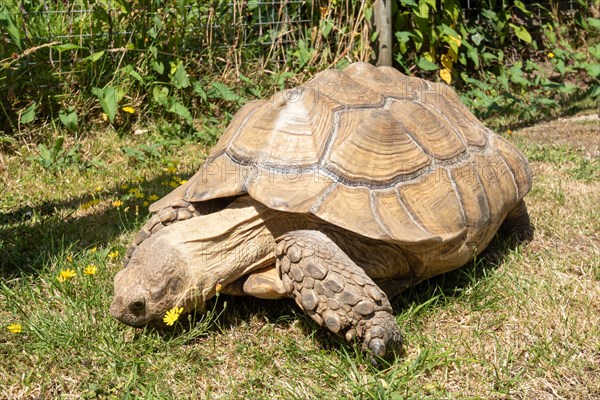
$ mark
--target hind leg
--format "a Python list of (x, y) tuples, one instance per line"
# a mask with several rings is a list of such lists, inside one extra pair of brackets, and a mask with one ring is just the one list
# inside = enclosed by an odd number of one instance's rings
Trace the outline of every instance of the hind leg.
[(396, 321), (391, 313), (392, 309), (386, 295), (361, 268), (356, 265), (332, 240), (319, 231), (292, 231), (278, 238), (277, 253), (277, 266), (285, 289), (308, 315), (320, 325), (326, 327), (334, 333), (349, 340), (359, 339), (364, 351), (370, 351), (374, 356), (383, 357), (391, 351), (401, 348), (402, 338)]
[(519, 241), (530, 241), (533, 239), (534, 229), (531, 223), (527, 208), (524, 200), (521, 200), (509, 214), (508, 214), (500, 228), (503, 233), (510, 235), (515, 235)]

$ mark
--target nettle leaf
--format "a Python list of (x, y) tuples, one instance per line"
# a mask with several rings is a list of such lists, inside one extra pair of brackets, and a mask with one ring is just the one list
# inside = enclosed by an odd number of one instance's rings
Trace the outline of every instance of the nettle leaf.
[(561, 93), (570, 94), (568, 95), (573, 94), (579, 90), (579, 87), (575, 85), (567, 84), (561, 84), (561, 85), (558, 89)]
[(372, 20), (373, 13), (373, 9), (372, 6), (370, 7), (365, 8), (364, 12), (365, 18), (366, 21), (371, 22)]
[(174, 86), (178, 89), (186, 88), (190, 86), (189, 77), (182, 63), (179, 63), (172, 74), (171, 79)]
[(167, 105), (167, 100), (169, 93), (169, 92), (168, 88), (161, 86), (155, 86), (153, 89), (153, 98), (155, 102), (163, 106)]
[(140, 83), (145, 84), (144, 80), (140, 74), (136, 71), (132, 65), (126, 65), (126, 66), (121, 69), (121, 70), (135, 79)]
[(113, 87), (112, 86), (108, 86), (104, 88), (98, 88), (96, 87), (92, 89), (92, 93), (97, 97), (101, 106), (103, 110), (107, 115), (111, 123), (115, 121), (114, 120), (118, 107), (118, 103), (124, 95), (124, 91), (122, 89)]
[(35, 120), (36, 116), (37, 103), (35, 102), (23, 110), (19, 113), (19, 122), (22, 124), (26, 124), (31, 122)]
[(520, 67), (518, 67), (514, 66), (509, 69), (510, 77), (511, 81), (516, 84), (518, 84), (524, 86), (529, 86), (530, 84), (529, 80), (526, 79)]
[(508, 24), (514, 29), (514, 30), (517, 37), (528, 44), (532, 42), (532, 37), (525, 27), (516, 25), (511, 23)]
[(64, 137), (60, 137), (55, 140), (55, 141), (52, 152), (56, 157), (60, 155), (63, 151), (64, 139)]
[(206, 102), (208, 101), (208, 97), (206, 92), (203, 87), (201, 83), (197, 81), (195, 81), (192, 83), (193, 89), (193, 91), (199, 95), (204, 102)]
[(599, 43), (595, 45), (597, 46), (590, 46), (589, 49), (590, 54), (595, 58), (600, 60), (600, 43)]
[(476, 47), (472, 47), (468, 49), (468, 54), (471, 59), (473, 62), (476, 69), (479, 69), (479, 53)]
[(441, 33), (456, 39), (460, 41), (460, 35), (453, 29), (447, 25), (446, 24), (442, 24), (441, 29)]
[(478, 32), (478, 33), (473, 34), (471, 35), (471, 39), (476, 46), (479, 46), (481, 43), (485, 38), (485, 36)]
[(230, 88), (224, 84), (219, 82), (213, 82), (210, 89), (206, 92), (209, 98), (220, 99), (226, 101), (236, 101), (240, 100), (239, 96)]
[(537, 98), (536, 101), (541, 104), (544, 105), (556, 106), (559, 104), (554, 100), (549, 98), (545, 98), (541, 97), (543, 98)]
[(322, 19), (320, 22), (320, 30), (323, 37), (323, 38), (327, 38), (331, 32), (334, 26), (334, 24), (329, 20), (331, 19)]
[(395, 32), (395, 35), (397, 39), (400, 43), (406, 43), (410, 41), (410, 39), (415, 37), (416, 36), (412, 33), (408, 31), (398, 31), (400, 32)]
[(425, 3), (435, 11), (437, 8), (436, 0), (420, 0), (420, 4), (421, 6), (424, 2)]
[(600, 19), (590, 17), (586, 19), (586, 20), (590, 27), (597, 30), (600, 30)]
[(400, 0), (400, 1), (403, 6), (412, 7), (418, 7), (418, 4), (413, 0)]
[(165, 70), (164, 64), (160, 61), (155, 60), (151, 60), (150, 64), (155, 71), (156, 72), (160, 75), (162, 75), (164, 72), (164, 68)]
[(79, 49), (82, 47), (71, 43), (66, 43), (64, 44), (53, 46), (52, 47), (60, 52), (72, 50)]
[(78, 124), (78, 116), (76, 112), (73, 108), (70, 108), (66, 110), (60, 110), (59, 115), (60, 120), (63, 124), (70, 132), (74, 132), (77, 128)]
[(578, 67), (584, 69), (590, 76), (596, 79), (600, 79), (600, 64), (594, 63), (581, 63)]
[(531, 15), (531, 11), (527, 10), (526, 6), (521, 1), (517, 0), (515, 0), (514, 3), (515, 6), (522, 11), (525, 15), (529, 16)]
[(525, 70), (528, 71), (535, 71), (533, 70), (541, 71), (542, 69), (538, 64), (529, 60), (526, 60)]
[(89, 56), (82, 59), (82, 62), (89, 62), (93, 63), (99, 60), (105, 53), (105, 51), (103, 50), (92, 54)]
[(13, 20), (12, 16), (5, 4), (0, 4), (0, 27), (4, 28), (14, 43), (21, 50), (21, 38), (19, 29)]
[(167, 100), (167, 105), (166, 110), (177, 115), (186, 120), (190, 124), (192, 124), (193, 120), (192, 116), (189, 110), (182, 104), (177, 101), (174, 98), (170, 97)]
[(434, 63), (428, 60), (428, 59), (424, 57), (420, 57), (417, 62), (417, 66), (422, 69), (428, 71), (433, 71), (439, 69), (439, 67)]
[(566, 67), (564, 62), (562, 59), (558, 59), (555, 65), (556, 70), (562, 75), (564, 75), (566, 71)]

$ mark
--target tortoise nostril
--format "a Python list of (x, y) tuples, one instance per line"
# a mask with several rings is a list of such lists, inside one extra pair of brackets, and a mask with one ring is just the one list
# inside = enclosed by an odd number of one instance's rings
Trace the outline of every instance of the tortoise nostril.
[(132, 302), (129, 307), (132, 310), (130, 311), (137, 312), (142, 311), (145, 307), (145, 301), (142, 297), (142, 299), (139, 299)]

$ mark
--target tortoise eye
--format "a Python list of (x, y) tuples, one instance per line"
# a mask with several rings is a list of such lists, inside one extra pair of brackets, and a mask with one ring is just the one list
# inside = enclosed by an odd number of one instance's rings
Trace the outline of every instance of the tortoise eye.
[(178, 277), (173, 277), (175, 278), (171, 278), (168, 282), (168, 288), (170, 293), (176, 293), (176, 294), (180, 293), (183, 287), (183, 281)]
[(150, 289), (150, 295), (151, 299), (157, 301), (162, 299), (165, 295), (166, 294), (168, 285), (170, 281), (163, 281), (162, 283)]

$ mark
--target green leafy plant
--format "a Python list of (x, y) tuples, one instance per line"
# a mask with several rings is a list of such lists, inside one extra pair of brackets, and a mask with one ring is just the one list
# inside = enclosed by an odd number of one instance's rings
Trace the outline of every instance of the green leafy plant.
[(128, 146), (121, 147), (121, 150), (125, 156), (135, 163), (145, 163), (150, 160), (157, 159), (161, 157), (161, 153), (159, 149), (159, 145), (155, 144), (141, 144), (136, 147), (126, 147)]
[(39, 144), (37, 148), (38, 156), (32, 156), (27, 159), (36, 162), (45, 169), (51, 171), (57, 171), (75, 165), (80, 164), (82, 161), (79, 154), (79, 149), (77, 145), (68, 150), (64, 148), (64, 137), (58, 137), (54, 142), (50, 148), (43, 144)]

